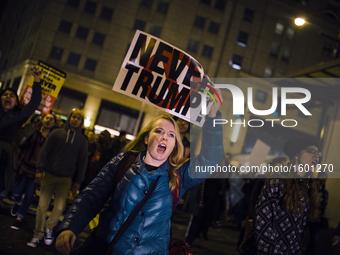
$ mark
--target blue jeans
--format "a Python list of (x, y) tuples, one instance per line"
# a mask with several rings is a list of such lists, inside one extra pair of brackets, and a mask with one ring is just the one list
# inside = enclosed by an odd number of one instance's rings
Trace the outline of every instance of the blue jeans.
[[(38, 185), (35, 181), (35, 179), (29, 178), (25, 176), (22, 175), (20, 179), (15, 182), (13, 192), (12, 192), (15, 202), (18, 204), (22, 201), (17, 217), (21, 219), (23, 219), (27, 212), (32, 202), (35, 191), (38, 186)], [(22, 200), (22, 198), (23, 193), (24, 194), (24, 198)]]

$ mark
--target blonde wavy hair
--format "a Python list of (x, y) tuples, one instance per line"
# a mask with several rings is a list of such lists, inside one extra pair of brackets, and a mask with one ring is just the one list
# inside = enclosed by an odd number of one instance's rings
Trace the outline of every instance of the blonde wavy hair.
[(130, 151), (133, 153), (138, 153), (147, 150), (147, 146), (145, 143), (145, 136), (146, 138), (154, 127), (156, 122), (160, 119), (168, 120), (174, 125), (175, 129), (175, 139), (176, 139), (174, 148), (169, 157), (170, 168), (169, 171), (169, 186), (172, 193), (175, 188), (179, 185), (178, 174), (176, 170), (184, 164), (188, 159), (183, 157), (183, 153), (184, 149), (180, 136), (179, 129), (175, 120), (170, 116), (165, 114), (159, 116), (154, 119), (138, 134), (136, 138), (125, 146), (123, 150), (126, 151)]

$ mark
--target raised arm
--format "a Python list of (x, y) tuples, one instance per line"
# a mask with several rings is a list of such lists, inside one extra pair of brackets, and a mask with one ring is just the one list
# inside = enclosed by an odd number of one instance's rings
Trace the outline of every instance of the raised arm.
[[(181, 179), (181, 183), (182, 187), (180, 196), (182, 196), (186, 190), (204, 181), (206, 178), (211, 177), (210, 173), (197, 172), (202, 167), (213, 167), (220, 166), (224, 157), (223, 142), (223, 132), (222, 125), (214, 125), (214, 120), (222, 117), (221, 113), (218, 110), (221, 104), (217, 98), (216, 99), (217, 104), (212, 106), (209, 113), (206, 117), (206, 120), (202, 128), (202, 139), (201, 150), (198, 156), (191, 159), (183, 165), (180, 169)], [(222, 100), (220, 89), (216, 89), (221, 99)]]
[(41, 91), (42, 92), (40, 83), (41, 77), (41, 70), (38, 68), (35, 67), (31, 69), (31, 74), (34, 78), (34, 82), (32, 88), (32, 93), (31, 98), (27, 105), (22, 109), (20, 113), (24, 121), (31, 116), (38, 107), (41, 101), (42, 97)]

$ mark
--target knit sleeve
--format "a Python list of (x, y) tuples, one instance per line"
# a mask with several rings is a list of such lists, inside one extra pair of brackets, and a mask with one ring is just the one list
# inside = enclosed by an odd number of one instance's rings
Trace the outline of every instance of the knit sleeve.
[(181, 177), (181, 191), (180, 198), (186, 190), (195, 186), (203, 182), (206, 178), (211, 177), (211, 173), (207, 172), (196, 172), (196, 169), (202, 166), (206, 167), (220, 165), (223, 159), (224, 154), (223, 145), (223, 132), (222, 125), (218, 125), (214, 126), (214, 119), (218, 119), (222, 117), (222, 113), (218, 112), (217, 116), (213, 118), (207, 116), (204, 124), (202, 128), (202, 137), (201, 150), (199, 154), (188, 161), (179, 169)]
[(278, 214), (279, 200), (279, 179), (269, 179), (264, 185), (259, 198), (258, 202), (256, 206), (256, 215), (254, 221), (254, 230), (256, 238), (256, 243), (258, 251), (262, 254), (271, 254), (275, 246), (275, 241), (278, 234), (275, 228), (274, 223), (274, 216)]

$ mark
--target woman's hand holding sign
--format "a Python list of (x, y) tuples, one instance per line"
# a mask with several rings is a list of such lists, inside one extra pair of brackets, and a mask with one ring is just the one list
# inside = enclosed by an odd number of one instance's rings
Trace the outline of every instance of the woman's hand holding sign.
[[(210, 109), (208, 116), (211, 117), (216, 117), (216, 114), (223, 101), (223, 100), (220, 89), (216, 88), (215, 87), (215, 91), (216, 91), (218, 95), (217, 96), (214, 92), (214, 98), (216, 103), (213, 103), (212, 107)], [(209, 102), (214, 101), (213, 98), (209, 97), (208, 96), (208, 100)]]

